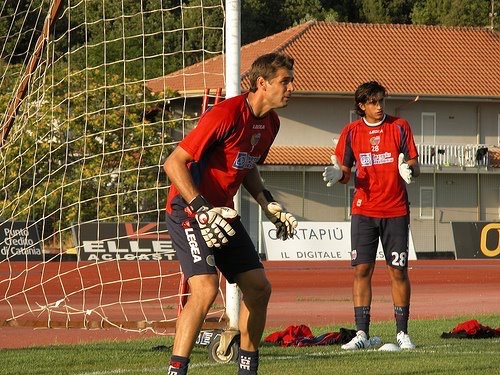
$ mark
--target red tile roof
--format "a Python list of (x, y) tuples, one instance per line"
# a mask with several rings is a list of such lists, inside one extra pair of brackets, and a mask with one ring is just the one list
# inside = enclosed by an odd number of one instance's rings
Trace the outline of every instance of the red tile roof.
[[(218, 56), (187, 67), (185, 69), (174, 72), (165, 76), (154, 79), (147, 82), (147, 86), (151, 91), (156, 92), (163, 91), (165, 85), (177, 91), (187, 94), (191, 93), (201, 94), (204, 88), (216, 89), (220, 87), (225, 88), (224, 81), (224, 62), (225, 55), (223, 54)], [(306, 29), (310, 28), (310, 23), (306, 23), (271, 36), (241, 47), (240, 62), (240, 69), (243, 76), (250, 68), (253, 61), (259, 56), (263, 54), (275, 51), (284, 50), (286, 46)]]
[(334, 151), (333, 147), (307, 146), (288, 146), (277, 145), (272, 146), (266, 159), (263, 165), (327, 165), (331, 164), (330, 156), (332, 155)]
[[(330, 165), (331, 163), (330, 157), (334, 152), (334, 147), (314, 146), (295, 146), (273, 145), (263, 165), (294, 165), (317, 166)], [(488, 155), (489, 167), (494, 168), (500, 168), (500, 147), (492, 147), (488, 149)]]
[[(390, 95), (403, 96), (478, 97), (500, 99), (500, 34), (486, 28), (380, 24), (358, 24), (311, 21), (241, 47), (241, 59), (242, 90), (247, 89), (246, 74), (253, 60), (261, 54), (276, 51), (286, 52), (295, 58), (295, 94), (352, 95), (358, 84), (370, 80), (379, 80), (388, 90)], [(223, 65), (224, 54), (148, 82), (146, 86), (153, 91), (162, 91), (164, 84), (184, 94), (201, 94), (204, 88), (224, 87)]]

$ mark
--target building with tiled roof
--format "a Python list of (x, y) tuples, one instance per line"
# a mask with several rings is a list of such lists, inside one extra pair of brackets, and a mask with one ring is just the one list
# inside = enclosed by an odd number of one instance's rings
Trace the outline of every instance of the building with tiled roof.
[[(288, 106), (279, 110), (281, 129), (261, 170), (263, 177), (282, 202), (302, 220), (325, 221), (349, 220), (353, 183), (326, 188), (321, 177), (324, 166), (330, 163), (333, 141), (345, 125), (356, 118), (353, 96), (358, 84), (375, 79), (387, 88), (386, 112), (405, 118), (411, 124), (419, 152), (422, 173), (415, 183), (407, 186), (411, 204), (411, 223), (416, 251), (453, 251), (453, 237), (449, 223), (455, 221), (500, 221), (500, 34), (486, 28), (409, 25), (376, 25), (311, 21), (241, 47), (241, 91), (248, 89), (247, 74), (252, 62), (259, 55), (279, 50), (294, 57), (294, 93)], [(166, 87), (178, 91), (185, 107), (199, 110), (205, 88), (224, 88), (224, 54), (148, 82), (147, 87), (153, 91), (162, 91)]]
[[(416, 100), (422, 102), (433, 100), (458, 100), (500, 102), (500, 34), (487, 28), (428, 26), (420, 25), (361, 24), (310, 21), (241, 47), (241, 62), (242, 92), (248, 89), (247, 74), (254, 59), (259, 55), (273, 51), (282, 51), (294, 57), (295, 88), (294, 97), (351, 98), (358, 83), (376, 79), (387, 87), (391, 98), (402, 100), (404, 107)], [(206, 88), (224, 88), (224, 54), (150, 81), (146, 87), (155, 92), (162, 91), (166, 86), (177, 91), (187, 97), (200, 97)], [(285, 162), (284, 156), (293, 152), (282, 145), (282, 155), (273, 152), (267, 162)], [(325, 144), (318, 145), (316, 140), (326, 139), (321, 135), (309, 143), (326, 151), (330, 148)], [(500, 164), (494, 151), (491, 155), (494, 165)], [(303, 159), (303, 165), (313, 165), (313, 160)], [(365, 56), (372, 56), (368, 64)], [(313, 153), (304, 153), (304, 158)], [(316, 160), (319, 165), (325, 160)], [(394, 107), (398, 113), (400, 105)], [(279, 138), (278, 143), (286, 142)], [(344, 124), (350, 119), (344, 118)]]
[[(351, 96), (359, 83), (376, 78), (385, 84), (391, 95), (413, 97), (417, 95), (449, 98), (462, 97), (500, 100), (500, 34), (487, 28), (428, 26), (420, 25), (361, 24), (310, 21), (261, 40), (246, 45), (241, 48), (241, 63), (242, 91), (248, 88), (246, 75), (254, 59), (265, 52), (281, 51), (295, 57), (295, 95), (342, 95)], [(184, 94), (201, 94), (204, 88), (224, 87), (224, 54), (159, 78), (149, 81), (147, 87), (153, 91), (161, 91), (166, 85)]]

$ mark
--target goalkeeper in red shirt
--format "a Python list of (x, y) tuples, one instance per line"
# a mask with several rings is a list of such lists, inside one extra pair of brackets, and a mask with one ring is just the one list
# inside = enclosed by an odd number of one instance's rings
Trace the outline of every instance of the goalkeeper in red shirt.
[(262, 208), (269, 219), (275, 224), (277, 237), (285, 240), (293, 236), (297, 223), (296, 219), (280, 205), (264, 187), (257, 165), (264, 161), (280, 127), (280, 121), (274, 109), (287, 106), (293, 91), (293, 58), (283, 54), (270, 53), (255, 59), (249, 73), (250, 89), (247, 93), (227, 99), (212, 107), (203, 114), (197, 125), (180, 143), (167, 159), (164, 168), (171, 182), (167, 202), (167, 226), (183, 272), (189, 285), (190, 295), (177, 321), (173, 350), (169, 366), (169, 375), (187, 374), (190, 355), (205, 318), (218, 293), (217, 268), (230, 283), (236, 283), (242, 293), (239, 322), (240, 336), (239, 375), (256, 375), (258, 367), (258, 347), (264, 330), (271, 288), (256, 249), (233, 207), (233, 199), (242, 184)]
[(332, 158), (332, 165), (325, 168), (323, 175), (328, 187), (338, 182), (345, 184), (351, 179), (351, 169), (355, 167), (354, 185), (355, 189), (352, 205), (351, 228), (351, 263), (354, 268), (353, 297), (355, 319), (357, 334), (350, 342), (341, 347), (347, 350), (367, 349), (371, 344), (369, 335), (370, 313), (372, 298), (371, 280), (375, 267), (378, 244), (380, 239), (384, 252), (392, 287), (392, 296), (396, 323), (397, 341), (401, 349), (415, 349), (408, 332), (408, 325), (411, 288), (408, 273), (409, 206), (405, 183), (409, 184), (420, 172), (417, 151), (410, 126), (404, 119), (391, 116), (385, 113), (384, 108), (386, 89), (378, 83), (374, 81), (360, 84), (355, 93), (355, 109), (361, 118), (347, 125), (342, 131)]

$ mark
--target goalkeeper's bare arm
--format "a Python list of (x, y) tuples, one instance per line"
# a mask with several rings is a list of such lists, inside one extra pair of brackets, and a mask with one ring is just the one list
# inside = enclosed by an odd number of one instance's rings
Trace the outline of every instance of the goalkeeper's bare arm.
[(265, 189), (256, 165), (251, 172), (248, 173), (243, 182), (244, 186), (259, 204), (262, 208), (266, 216), (276, 227), (276, 237), (285, 240), (289, 238), (293, 238), (298, 223), (294, 216), (284, 208), (281, 204), (276, 201), (269, 190)]

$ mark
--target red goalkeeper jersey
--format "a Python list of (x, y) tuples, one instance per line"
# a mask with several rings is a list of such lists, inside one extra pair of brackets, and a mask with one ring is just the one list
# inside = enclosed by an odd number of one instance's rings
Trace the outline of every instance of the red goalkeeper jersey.
[[(247, 173), (258, 164), (264, 161), (277, 134), (280, 126), (279, 117), (273, 109), (260, 119), (253, 115), (246, 99), (247, 93), (228, 99), (212, 107), (203, 114), (195, 128), (178, 145), (191, 155), (193, 159), (189, 166), (192, 177), (200, 192), (213, 206), (222, 206), (233, 207), (233, 199)], [(173, 184), (169, 190), (167, 201), (167, 211), (171, 212), (171, 200), (180, 193)]]
[(408, 212), (408, 201), (405, 183), (400, 176), (398, 166), (398, 157), (401, 152), (405, 155), (405, 160), (416, 158), (418, 154), (414, 141), (412, 132), (408, 122), (403, 119), (387, 115), (380, 125), (368, 127), (362, 118), (347, 125), (342, 131), (335, 152), (339, 163), (349, 168), (356, 167), (354, 177), (355, 191), (352, 206), (352, 213), (371, 217), (386, 218), (405, 216)]

